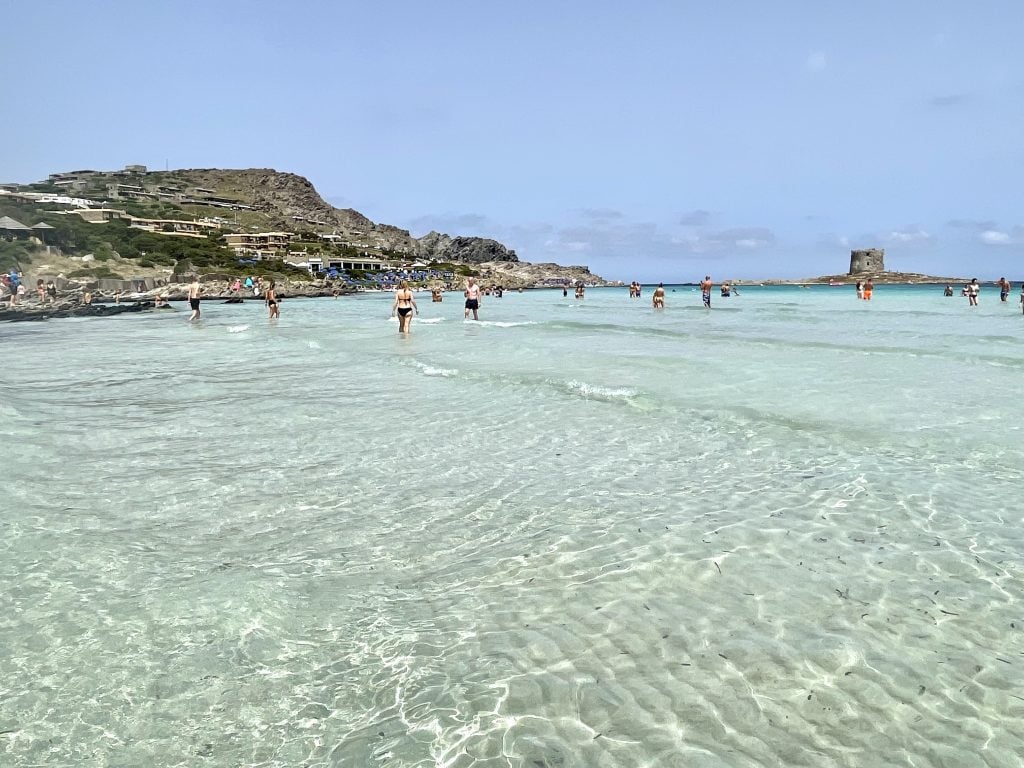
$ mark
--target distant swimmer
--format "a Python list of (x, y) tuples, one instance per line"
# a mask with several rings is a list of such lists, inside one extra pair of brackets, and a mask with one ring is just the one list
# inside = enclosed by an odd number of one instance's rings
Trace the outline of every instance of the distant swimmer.
[(265, 292), (265, 302), (269, 312), (269, 319), (280, 318), (279, 301), (276, 296), (275, 283), (271, 280)]
[(968, 286), (968, 292), (969, 306), (978, 306), (978, 300), (980, 292), (980, 287), (977, 278), (973, 278)]
[(951, 285), (947, 284), (945, 287), (943, 296), (948, 297), (952, 297), (953, 295), (953, 290)]
[(864, 299), (864, 292), (863, 285), (862, 281), (856, 281), (856, 299)]
[(654, 309), (663, 309), (665, 305), (665, 291), (662, 283), (659, 283), (652, 295), (652, 303)]
[(464, 294), (466, 300), (465, 302), (464, 319), (468, 319), (471, 310), (474, 320), (479, 320), (478, 313), (481, 297), (481, 291), (474, 278), (470, 276), (467, 280), (467, 285)]
[(1024, 313), (1024, 283), (1022, 283), (1021, 290), (1020, 299), (1019, 297), (1019, 302), (1021, 305), (1022, 309), (1022, 313)]
[(415, 297), (413, 293), (410, 289), (406, 280), (402, 280), (396, 293), (392, 310), (392, 316), (394, 317), (397, 311), (399, 322), (399, 333), (408, 333), (411, 328), (411, 320), (414, 312), (418, 313), (418, 308), (415, 301)]
[(864, 283), (863, 290), (863, 299), (867, 301), (871, 301), (874, 287), (873, 282), (870, 278)]
[(566, 285), (563, 284), (563, 287), (562, 292), (563, 298), (567, 297), (568, 293)]
[(997, 283), (1000, 289), (1000, 302), (1007, 302), (1011, 287), (1010, 283), (1004, 277), (1000, 277)]
[(705, 307), (709, 309), (711, 308), (711, 293), (713, 286), (710, 276), (706, 275), (703, 281), (701, 281), (700, 286), (702, 296), (702, 300)]
[(188, 298), (192, 312), (189, 319), (189, 323), (199, 319), (201, 315), (200, 307), (201, 289), (198, 276), (195, 276), (188, 290)]

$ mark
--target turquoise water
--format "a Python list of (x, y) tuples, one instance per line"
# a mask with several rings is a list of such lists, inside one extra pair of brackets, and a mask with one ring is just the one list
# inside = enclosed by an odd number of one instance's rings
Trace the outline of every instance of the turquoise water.
[(0, 326), (0, 457), (5, 477), (0, 544), (0, 764), (7, 766), (602, 766), (1019, 766), (1024, 747), (1024, 419), (1017, 400), (1024, 368), (1024, 316), (986, 289), (976, 310), (931, 288), (878, 286), (871, 304), (854, 300), (852, 288), (748, 288), (705, 313), (691, 288), (670, 289), (663, 313), (617, 289), (590, 290), (582, 302), (547, 291), (485, 300), (480, 324), (464, 323), (458, 296), (435, 305), (423, 294), (411, 338), (398, 337), (387, 295), (283, 302), (281, 321), (268, 322), (262, 305), (205, 305), (202, 323), (189, 327), (186, 312)]

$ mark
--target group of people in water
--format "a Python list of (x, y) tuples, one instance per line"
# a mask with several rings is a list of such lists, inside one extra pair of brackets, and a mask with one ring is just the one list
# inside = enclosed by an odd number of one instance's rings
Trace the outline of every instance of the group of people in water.
[[(702, 302), (705, 308), (710, 309), (714, 284), (710, 276), (706, 275), (702, 281), (698, 284), (700, 289)], [(652, 305), (654, 309), (663, 309), (665, 305), (666, 293), (663, 283), (659, 283), (652, 293)], [(728, 282), (723, 282), (720, 286), (720, 296), (726, 298), (735, 295), (739, 295), (738, 289)], [(642, 294), (642, 285), (634, 280), (629, 287), (629, 298), (639, 298)]]
[[(395, 292), (392, 308), (392, 317), (397, 317), (399, 324), (398, 333), (403, 334), (409, 333), (411, 329), (411, 321), (414, 314), (419, 314), (414, 292), (410, 288), (407, 280), (402, 280)], [(473, 320), (479, 321), (479, 312), (483, 295), (494, 293), (500, 298), (504, 288), (482, 290), (473, 277), (468, 277), (463, 293), (465, 301), (464, 306), (464, 320), (468, 320), (471, 312)], [(432, 293), (432, 301), (439, 301), (439, 292), (436, 288)]]
[[(970, 282), (963, 285), (961, 289), (961, 297), (967, 297), (970, 306), (979, 306), (978, 302), (981, 286), (977, 278), (973, 278)], [(1000, 302), (1004, 303), (1008, 302), (1008, 297), (1012, 290), (1012, 284), (1004, 277), (1000, 277), (996, 282), (1000, 292)], [(951, 297), (955, 294), (952, 285), (946, 283), (943, 294), (946, 297)], [(1024, 314), (1024, 283), (1022, 283), (1019, 303)]]

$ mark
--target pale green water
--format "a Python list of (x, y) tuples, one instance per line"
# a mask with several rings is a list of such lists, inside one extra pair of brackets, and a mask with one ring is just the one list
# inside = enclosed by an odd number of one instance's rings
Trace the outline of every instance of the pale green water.
[(187, 326), (185, 313), (0, 326), (0, 454), (5, 480), (0, 525), (0, 766), (637, 766), (1020, 766), (1024, 747), (1024, 414), (1018, 407), (1024, 364), (1024, 316), (987, 289), (977, 310), (932, 289), (879, 287), (870, 306), (843, 289), (747, 289), (706, 313), (688, 287), (672, 293), (662, 314), (616, 290), (591, 290), (583, 303), (548, 291), (486, 301), (482, 317), (504, 325), (465, 324), (455, 295), (438, 306), (423, 295), (411, 339), (398, 338), (386, 296), (284, 302), (281, 321), (269, 324), (262, 305), (206, 305), (201, 326)]

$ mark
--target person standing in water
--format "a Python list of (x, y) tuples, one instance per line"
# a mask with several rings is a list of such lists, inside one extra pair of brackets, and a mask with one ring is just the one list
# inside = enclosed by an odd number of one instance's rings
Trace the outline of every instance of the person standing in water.
[(943, 292), (944, 297), (953, 297), (953, 290), (951, 285), (947, 284), (944, 289), (944, 294)]
[(464, 319), (468, 319), (471, 310), (474, 320), (479, 320), (478, 313), (481, 297), (481, 292), (473, 277), (467, 278), (467, 285), (464, 294), (466, 299), (465, 304)]
[(869, 302), (872, 298), (874, 285), (872, 279), (868, 278), (863, 287), (863, 299)]
[(1022, 283), (1021, 288), (1021, 292), (1019, 300), (1022, 309), (1022, 313), (1024, 313), (1024, 283)]
[(861, 281), (857, 281), (855, 286), (856, 292), (856, 299), (864, 299), (863, 283)]
[(1004, 277), (1000, 277), (997, 283), (1000, 289), (1000, 302), (1007, 302), (1011, 287), (1010, 283)]
[(275, 283), (271, 280), (265, 292), (265, 302), (269, 311), (269, 315), (268, 319), (280, 318), (279, 302), (276, 296)]
[(700, 286), (704, 306), (709, 309), (711, 308), (711, 293), (713, 286), (710, 276), (706, 275), (703, 281), (701, 281)]
[(973, 278), (968, 286), (968, 292), (969, 306), (978, 306), (978, 300), (980, 292), (980, 285), (978, 282), (977, 278)]
[(392, 310), (392, 317), (398, 316), (399, 324), (398, 330), (400, 334), (409, 332), (411, 328), (411, 320), (414, 312), (418, 314), (418, 310), (413, 292), (409, 289), (407, 280), (402, 280), (396, 292)]
[(189, 319), (189, 322), (197, 321), (201, 315), (200, 307), (201, 289), (198, 276), (194, 276), (193, 280), (190, 285), (188, 291), (188, 298), (192, 312)]
[(653, 309), (663, 309), (665, 304), (665, 291), (662, 283), (659, 283), (652, 296)]

